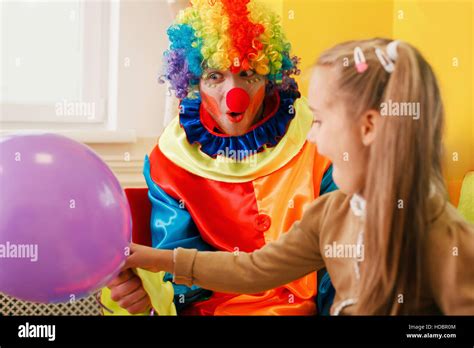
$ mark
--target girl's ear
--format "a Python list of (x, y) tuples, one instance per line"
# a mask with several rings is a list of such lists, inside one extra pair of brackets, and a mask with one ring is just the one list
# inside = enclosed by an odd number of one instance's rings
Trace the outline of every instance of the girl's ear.
[(361, 116), (360, 121), (360, 126), (362, 143), (366, 146), (371, 145), (375, 138), (379, 125), (381, 117), (380, 113), (376, 110), (371, 109), (367, 111)]

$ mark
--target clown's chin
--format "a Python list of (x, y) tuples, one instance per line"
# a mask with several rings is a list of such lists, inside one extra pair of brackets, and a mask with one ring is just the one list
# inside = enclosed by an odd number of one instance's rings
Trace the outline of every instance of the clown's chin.
[(240, 113), (231, 112), (227, 113), (226, 114), (226, 115), (230, 122), (234, 123), (238, 123), (242, 121), (244, 117), (244, 113)]

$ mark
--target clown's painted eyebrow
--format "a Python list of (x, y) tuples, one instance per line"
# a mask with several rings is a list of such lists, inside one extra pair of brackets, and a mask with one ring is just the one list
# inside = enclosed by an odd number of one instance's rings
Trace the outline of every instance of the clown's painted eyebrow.
[(251, 73), (253, 74), (249, 76), (252, 76), (256, 74), (256, 71), (253, 69), (249, 69), (247, 70), (243, 70), (239, 72), (239, 75), (242, 76), (246, 77), (248, 76), (247, 73)]
[(204, 73), (209, 73), (216, 72), (223, 73), (223, 71), (221, 71), (218, 69), (210, 68), (208, 68), (204, 70)]
[[(209, 78), (210, 75), (215, 74), (219, 74), (224, 75), (224, 71), (223, 71), (216, 69), (207, 69), (206, 71), (205, 69), (202, 75), (202, 78), (206, 79)], [(253, 69), (249, 69), (247, 70), (243, 70), (237, 73), (240, 77), (248, 77), (246, 78), (252, 77), (255, 75), (257, 75), (256, 71)]]

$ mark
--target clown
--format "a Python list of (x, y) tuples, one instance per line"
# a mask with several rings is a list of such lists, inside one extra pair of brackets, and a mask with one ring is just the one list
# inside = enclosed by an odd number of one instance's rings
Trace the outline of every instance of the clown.
[[(164, 76), (180, 101), (178, 114), (165, 129), (156, 146), (145, 160), (144, 173), (149, 190), (149, 198), (152, 205), (151, 228), (153, 247), (167, 249), (179, 247), (196, 248), (201, 250), (252, 251), (276, 239), (302, 217), (303, 209), (318, 196), (334, 189), (329, 161), (317, 153), (316, 147), (305, 140), (312, 123), (312, 115), (300, 93), (292, 75), (300, 73), (297, 67), (298, 59), (290, 56), (290, 45), (285, 39), (278, 17), (255, 1), (243, 0), (194, 0), (178, 17), (168, 31), (170, 46), (164, 55), (166, 72)], [(172, 283), (172, 274), (166, 274), (164, 280), (173, 286), (174, 298), (166, 297), (160, 301), (173, 301), (180, 315), (310, 315), (316, 313), (317, 277), (314, 273), (279, 288), (253, 295), (241, 295), (217, 293), (196, 287), (189, 288)]]

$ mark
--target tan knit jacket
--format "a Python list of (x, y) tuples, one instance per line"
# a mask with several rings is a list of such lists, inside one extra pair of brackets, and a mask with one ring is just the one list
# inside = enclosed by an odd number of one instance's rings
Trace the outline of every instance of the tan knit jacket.
[[(319, 198), (312, 203), (305, 212), (302, 220), (294, 223), (290, 230), (275, 241), (252, 253), (200, 252), (194, 249), (175, 248), (174, 257), (174, 282), (189, 285), (195, 284), (204, 288), (222, 292), (239, 293), (256, 293), (283, 285), (326, 266), (336, 291), (336, 295), (330, 314), (356, 314), (354, 310), (360, 283), (360, 264), (364, 261), (363, 246), (363, 225), (364, 201), (357, 196), (350, 197), (336, 190)], [(467, 314), (474, 315), (474, 227), (460, 228), (463, 221), (455, 209), (448, 203), (442, 208), (442, 212), (430, 226), (425, 242), (423, 259), (422, 300), (419, 310), (415, 314)]]

